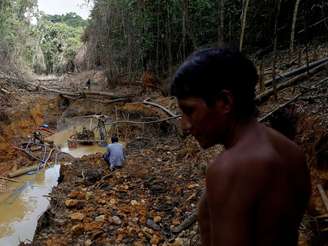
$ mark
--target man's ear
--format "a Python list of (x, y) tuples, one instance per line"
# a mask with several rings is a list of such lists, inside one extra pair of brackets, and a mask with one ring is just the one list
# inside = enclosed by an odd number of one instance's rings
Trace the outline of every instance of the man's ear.
[(232, 112), (234, 107), (234, 101), (235, 103), (234, 97), (231, 92), (232, 91), (227, 90), (223, 89), (218, 96), (218, 98), (216, 102), (217, 106), (223, 114), (228, 114)]

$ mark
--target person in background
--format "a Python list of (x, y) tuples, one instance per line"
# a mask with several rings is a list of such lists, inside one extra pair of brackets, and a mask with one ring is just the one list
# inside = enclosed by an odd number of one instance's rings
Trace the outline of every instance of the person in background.
[(125, 159), (124, 149), (123, 145), (118, 142), (119, 140), (117, 136), (112, 136), (111, 141), (113, 142), (112, 143), (107, 145), (107, 151), (105, 155), (104, 156), (105, 161), (109, 164), (111, 172), (112, 171), (116, 169), (122, 167)]

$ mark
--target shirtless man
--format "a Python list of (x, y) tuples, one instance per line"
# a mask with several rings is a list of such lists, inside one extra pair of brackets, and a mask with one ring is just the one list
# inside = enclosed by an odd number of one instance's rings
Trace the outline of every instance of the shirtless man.
[(240, 52), (230, 49), (208, 49), (197, 52), (190, 56), (182, 66), (177, 71), (171, 87), (172, 94), (178, 98), (179, 105), (183, 113), (182, 120), (182, 129), (193, 135), (204, 149), (219, 143), (225, 145), (225, 151), (216, 157), (208, 166), (206, 178), (206, 192), (202, 198), (199, 207), (199, 222), (203, 246), (296, 246), (298, 241), (298, 229), (310, 197), (310, 178), (303, 153), (294, 143), (279, 133), (259, 123), (256, 118), (255, 93), (255, 86), (258, 78), (256, 69), (250, 60), (243, 56)]

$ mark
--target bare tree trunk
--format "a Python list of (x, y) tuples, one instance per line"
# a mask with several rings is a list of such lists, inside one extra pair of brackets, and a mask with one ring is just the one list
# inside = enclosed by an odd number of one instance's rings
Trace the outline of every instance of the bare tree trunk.
[(306, 5), (304, 9), (304, 23), (305, 39), (305, 48), (306, 60), (307, 74), (309, 75), (310, 71), (309, 73), (309, 61), (308, 44), (309, 40), (308, 25), (308, 5), (306, 2)]
[(170, 19), (171, 21), (170, 14), (169, 4), (168, 2), (166, 6), (167, 10), (167, 19), (166, 23), (167, 31), (167, 40), (168, 58), (168, 66), (169, 76), (173, 75), (172, 74), (172, 50), (171, 33), (171, 26)]
[(259, 78), (260, 84), (260, 92), (264, 92), (265, 90), (264, 75), (264, 60), (262, 56), (260, 63), (260, 80)]
[(232, 41), (232, 20), (231, 11), (229, 14), (229, 43), (233, 42)]
[(188, 4), (187, 0), (182, 0), (182, 59), (184, 60), (186, 56), (186, 28), (187, 14), (187, 10)]
[(294, 51), (294, 47), (295, 33), (295, 29), (297, 20), (297, 16), (300, 2), (300, 0), (296, 0), (294, 10), (292, 24), (291, 34), (290, 43), (290, 54), (291, 56)]
[(282, 0), (277, 0), (276, 11), (275, 21), (274, 32), (273, 51), (273, 58), (272, 77), (272, 82), (274, 93), (275, 100), (279, 99), (278, 98), (277, 90), (276, 75), (276, 71), (277, 53), (277, 48), (278, 30), (278, 22), (280, 13), (281, 1)]
[(157, 15), (157, 28), (156, 49), (156, 70), (157, 76), (160, 72), (160, 68), (159, 53), (160, 37), (160, 5), (158, 2)]
[(244, 40), (245, 31), (246, 27), (247, 14), (250, 0), (243, 0), (242, 18), (241, 28), (240, 43), (240, 51), (242, 51)]
[(224, 32), (224, 0), (218, 0), (218, 13), (219, 19), (218, 34), (218, 46), (223, 45), (225, 39)]

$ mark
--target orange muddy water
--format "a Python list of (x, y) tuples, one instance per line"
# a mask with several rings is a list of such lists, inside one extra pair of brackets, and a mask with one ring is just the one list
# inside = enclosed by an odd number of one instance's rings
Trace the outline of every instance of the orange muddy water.
[(33, 239), (34, 234), (39, 217), (45, 212), (49, 205), (49, 201), (46, 195), (50, 193), (52, 189), (57, 183), (60, 167), (58, 164), (48, 169), (41, 171), (36, 174), (23, 176), (16, 179), (20, 183), (10, 183), (7, 188), (7, 192), (0, 194), (0, 245), (16, 246), (22, 241), (28, 241)]
[[(68, 139), (77, 132), (82, 130), (83, 125), (79, 125), (81, 126), (72, 127), (57, 133), (48, 138), (48, 140), (52, 141), (56, 144), (55, 145), (59, 147), (61, 151), (69, 154), (76, 158), (80, 158), (86, 155), (90, 155), (98, 153), (102, 153), (102, 154), (106, 152), (106, 148), (98, 145), (99, 144), (89, 145), (77, 145), (77, 147), (73, 148), (69, 148), (68, 143)], [(99, 139), (99, 135), (97, 131), (95, 131), (95, 135), (96, 139)]]

